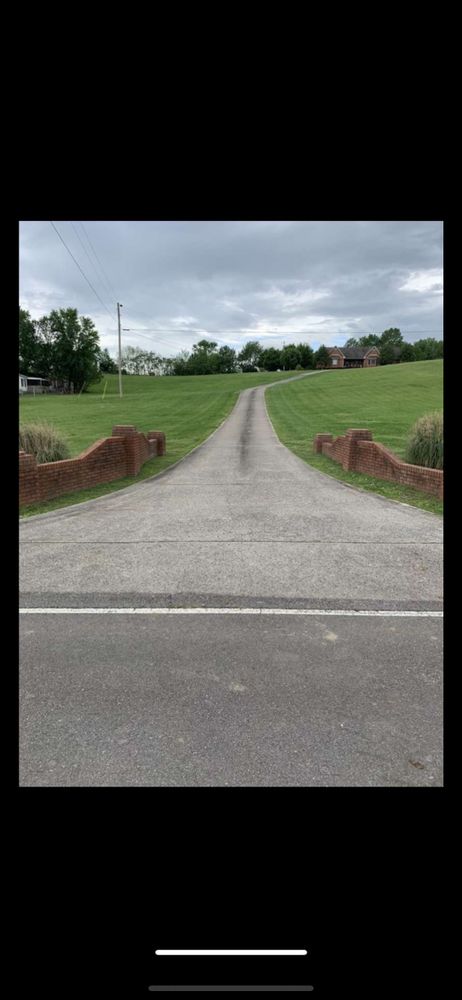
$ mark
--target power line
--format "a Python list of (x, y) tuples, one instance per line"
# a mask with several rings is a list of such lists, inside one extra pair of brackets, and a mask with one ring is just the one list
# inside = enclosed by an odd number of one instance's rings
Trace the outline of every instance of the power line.
[(133, 328), (123, 328), (124, 332), (135, 332), (137, 335), (142, 337), (151, 341), (160, 340), (178, 348), (181, 350), (185, 349), (184, 346), (177, 341), (160, 337), (155, 337), (145, 334), (140, 333), (139, 331)]
[(68, 252), (74, 261), (78, 268), (81, 273), (105, 310), (110, 316), (113, 321), (114, 315), (110, 313), (110, 311), (97, 292), (87, 277), (85, 273), (76, 259), (65, 242), (61, 235), (52, 221), (50, 219), (50, 223)]
[(79, 224), (83, 231), (95, 257), (99, 264), (103, 277), (105, 277), (108, 289), (110, 295), (113, 295), (117, 300), (117, 295), (103, 266), (91, 242), (88, 234), (82, 222), (80, 220)]
[[(169, 329), (155, 328), (142, 328), (137, 328), (137, 329), (163, 333), (187, 332), (196, 335), (201, 334), (214, 335), (218, 336), (219, 333), (227, 334), (240, 333), (252, 333), (256, 334), (260, 331), (252, 330), (239, 330), (225, 331), (227, 330), (213, 331), (195, 330), (189, 327), (185, 328), (177, 327)], [(281, 336), (284, 331), (269, 331), (272, 332), (277, 333), (281, 332)]]
[[(71, 220), (71, 225), (77, 238), (79, 241), (87, 257), (91, 264), (93, 269), (97, 275), (98, 280), (105, 285), (105, 291), (108, 290), (112, 299), (112, 292), (108, 288), (107, 283), (102, 281), (101, 276), (97, 269), (80, 236), (76, 227)], [(114, 297), (117, 298), (117, 296)]]
[[(218, 336), (218, 332), (223, 333), (227, 333), (227, 331), (218, 331), (215, 333), (214, 331), (192, 330), (189, 328), (182, 328), (176, 327), (170, 330), (165, 330), (154, 328), (132, 328), (133, 332), (138, 332), (142, 330), (150, 331), (156, 334), (169, 334), (179, 332), (183, 332), (188, 333), (192, 336), (196, 337), (202, 335), (202, 337), (211, 336), (215, 336), (219, 343), (227, 344), (228, 342), (219, 337)], [(239, 331), (229, 331), (229, 333), (239, 333)], [(238, 343), (238, 341), (232, 341), (230, 342)]]

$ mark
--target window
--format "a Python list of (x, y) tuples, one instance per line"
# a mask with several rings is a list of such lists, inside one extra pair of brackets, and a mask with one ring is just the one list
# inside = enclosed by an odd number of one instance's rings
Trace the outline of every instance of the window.
[(331, 362), (332, 362), (332, 366), (336, 366), (338, 363), (338, 358), (336, 357), (332, 357)]

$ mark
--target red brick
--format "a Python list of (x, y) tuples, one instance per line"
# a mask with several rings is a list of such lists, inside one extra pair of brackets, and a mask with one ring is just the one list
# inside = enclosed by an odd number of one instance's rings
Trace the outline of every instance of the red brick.
[(151, 432), (146, 436), (131, 425), (117, 425), (113, 430), (113, 436), (96, 442), (75, 458), (37, 465), (35, 458), (23, 452), (19, 452), (19, 490), (20, 506), (60, 496), (67, 493), (137, 474), (146, 461), (157, 454), (165, 454), (165, 435), (161, 432)]
[(327, 434), (317, 435), (314, 440), (314, 448), (334, 460), (340, 462), (345, 470), (358, 472), (412, 487), (442, 499), (444, 478), (442, 470), (434, 470), (405, 463), (381, 444), (373, 441), (371, 431), (364, 429), (349, 429), (345, 435), (332, 440), (332, 436)]

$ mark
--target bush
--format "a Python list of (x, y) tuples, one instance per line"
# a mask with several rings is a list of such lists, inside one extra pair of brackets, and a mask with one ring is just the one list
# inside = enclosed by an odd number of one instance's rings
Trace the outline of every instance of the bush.
[(443, 416), (441, 412), (436, 412), (426, 415), (419, 419), (412, 428), (408, 441), (405, 459), (408, 463), (435, 469), (443, 469)]
[(19, 449), (35, 456), (38, 463), (51, 462), (65, 459), (70, 457), (70, 450), (64, 437), (53, 427), (45, 423), (37, 423), (22, 426), (19, 431)]

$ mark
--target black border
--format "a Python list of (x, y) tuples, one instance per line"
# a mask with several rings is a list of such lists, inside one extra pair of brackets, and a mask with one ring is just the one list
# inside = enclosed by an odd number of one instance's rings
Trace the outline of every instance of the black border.
[[(160, 934), (190, 943), (202, 923), (210, 937), (225, 937), (227, 947), (254, 946), (257, 927), (265, 948), (271, 938), (277, 946), (293, 947), (295, 937), (312, 952), (316, 993), (336, 996), (346, 983), (359, 995), (374, 995), (375, 988), (437, 984), (443, 954), (441, 924), (451, 766), (447, 760), (445, 789), (15, 789), (18, 860), (17, 898), (21, 914), (21, 971), (28, 985), (45, 984), (48, 995), (77, 995), (82, 987), (98, 996), (141, 996), (152, 977), (152, 955)], [(145, 188), (139, 205), (120, 211), (119, 189), (110, 204), (95, 191), (91, 211), (86, 188), (82, 207), (61, 188), (61, 201), (40, 196), (38, 188), (22, 199), (16, 219), (69, 216), (96, 218), (121, 218), (299, 218), (445, 218), (441, 205), (433, 207), (409, 185), (410, 167), (407, 162), (400, 175), (402, 200), (385, 206), (353, 199), (345, 213), (345, 198), (352, 198), (342, 173), (342, 191), (330, 202), (342, 210), (322, 212), (336, 177), (328, 176), (321, 199), (309, 197), (310, 176), (304, 194), (297, 188), (297, 201), (275, 211), (269, 192), (264, 212), (252, 186), (249, 201), (224, 205), (222, 197), (191, 210), (191, 190), (178, 187), (179, 195), (153, 200)], [(452, 226), (445, 220), (445, 273), (448, 280), (448, 243)], [(450, 328), (446, 318), (450, 292), (445, 293), (445, 332)], [(364, 166), (357, 180), (355, 194), (366, 176)], [(452, 362), (445, 361), (445, 391)], [(290, 169), (286, 174), (286, 191), (290, 191)], [(368, 160), (376, 186), (377, 172)]]

